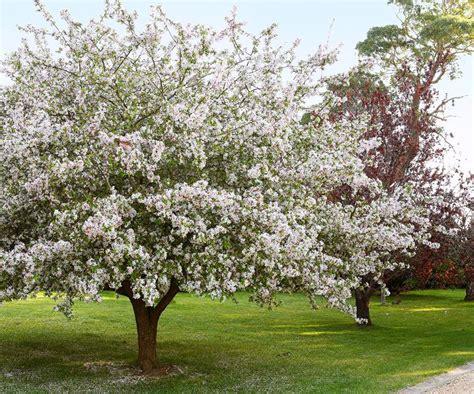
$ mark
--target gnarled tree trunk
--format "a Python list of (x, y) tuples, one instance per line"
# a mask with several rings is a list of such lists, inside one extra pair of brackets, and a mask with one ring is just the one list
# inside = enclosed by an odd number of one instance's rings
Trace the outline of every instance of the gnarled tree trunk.
[(361, 326), (369, 326), (373, 324), (370, 317), (370, 311), (369, 307), (370, 297), (375, 289), (371, 288), (366, 288), (364, 289), (357, 289), (354, 291), (356, 303), (356, 317), (359, 319), (364, 319), (364, 322), (357, 323)]
[(156, 348), (157, 338), (157, 328), (159, 319), (162, 313), (166, 308), (178, 292), (179, 288), (174, 278), (171, 282), (170, 288), (167, 293), (163, 296), (157, 305), (153, 307), (147, 306), (143, 300), (133, 298), (132, 290), (129, 281), (124, 281), (119, 289), (116, 290), (117, 293), (128, 297), (131, 301), (135, 317), (138, 341), (138, 364), (144, 373), (148, 373), (156, 369), (159, 365)]

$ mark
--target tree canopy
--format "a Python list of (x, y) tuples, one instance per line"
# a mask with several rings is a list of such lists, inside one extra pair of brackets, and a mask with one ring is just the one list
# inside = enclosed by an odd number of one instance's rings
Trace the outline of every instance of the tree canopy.
[[(135, 311), (139, 337), (140, 364), (145, 371), (156, 367), (156, 326), (161, 313), (179, 290), (222, 299), (244, 289), (251, 291), (253, 300), (272, 307), (278, 291), (304, 291), (314, 304), (316, 296), (323, 296), (331, 306), (355, 315), (348, 299), (367, 274), (379, 275), (398, 264), (390, 255), (410, 253), (418, 242), (430, 245), (426, 210), (420, 201), (431, 197), (415, 194), (409, 184), (387, 193), (378, 180), (367, 177), (361, 155), (379, 143), (360, 138), (367, 127), (367, 114), (334, 122), (301, 122), (302, 114), (310, 111), (310, 101), (323, 87), (317, 73), (335, 58), (323, 48), (302, 60), (295, 58), (295, 45), (287, 48), (276, 45), (275, 25), (254, 36), (245, 31), (233, 13), (221, 31), (200, 25), (182, 25), (167, 18), (160, 7), (153, 7), (149, 21), (140, 32), (136, 25), (137, 14), (127, 12), (118, 2), (108, 2), (101, 17), (85, 25), (73, 20), (66, 10), (61, 13), (62, 21), (56, 21), (38, 1), (37, 6), (49, 24), (49, 28), (24, 27), (33, 36), (5, 61), (6, 72), (13, 84), (2, 89), (2, 123), (0, 142), (0, 302), (21, 298), (43, 291), (48, 296), (65, 296), (58, 308), (70, 316), (73, 299), (100, 301), (100, 290), (111, 289), (130, 298)], [(331, 197), (338, 187), (346, 188), (344, 202)]]

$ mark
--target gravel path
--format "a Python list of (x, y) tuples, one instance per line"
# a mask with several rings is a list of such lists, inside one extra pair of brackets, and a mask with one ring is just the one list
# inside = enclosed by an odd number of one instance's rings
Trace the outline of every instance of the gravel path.
[(472, 362), (441, 375), (432, 378), (422, 383), (405, 389), (399, 392), (399, 394), (422, 394), (420, 393), (429, 394), (474, 394), (474, 362)]

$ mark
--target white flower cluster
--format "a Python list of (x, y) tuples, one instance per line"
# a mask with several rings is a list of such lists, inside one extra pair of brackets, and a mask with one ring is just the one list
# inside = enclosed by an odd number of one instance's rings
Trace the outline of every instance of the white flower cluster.
[[(99, 300), (102, 288), (118, 288), (124, 280), (130, 281), (134, 295), (152, 305), (157, 303), (175, 279), (183, 291), (223, 298), (246, 288), (260, 304), (273, 304), (276, 291), (305, 291), (311, 300), (323, 295), (331, 306), (353, 314), (348, 299), (365, 274), (379, 274), (397, 264), (389, 259), (393, 252), (409, 253), (418, 241), (427, 239), (425, 213), (418, 208), (416, 197), (404, 191), (387, 196), (378, 183), (366, 177), (359, 153), (377, 145), (358, 146), (365, 121), (318, 126), (300, 121), (309, 101), (318, 94), (321, 84), (316, 77), (323, 66), (334, 59), (334, 54), (321, 50), (305, 60), (295, 61), (294, 47), (285, 49), (275, 44), (275, 27), (250, 36), (232, 14), (221, 32), (200, 25), (184, 26), (169, 20), (157, 6), (143, 32), (137, 32), (134, 14), (127, 13), (118, 3), (109, 4), (99, 22), (93, 21), (86, 25), (74, 22), (66, 12), (62, 14), (64, 29), (59, 27), (40, 5), (52, 29), (24, 28), (35, 36), (34, 47), (26, 41), (5, 63), (5, 71), (14, 83), (2, 90), (0, 144), (0, 301), (26, 297), (39, 291), (67, 295), (67, 301), (58, 308), (69, 313), (72, 298)], [(334, 202), (327, 196), (341, 186), (350, 186), (350, 202)], [(59, 49), (55, 54), (47, 47), (49, 38), (57, 40)], [(110, 20), (124, 26), (117, 31), (111, 28)], [(369, 192), (371, 199), (356, 197)]]

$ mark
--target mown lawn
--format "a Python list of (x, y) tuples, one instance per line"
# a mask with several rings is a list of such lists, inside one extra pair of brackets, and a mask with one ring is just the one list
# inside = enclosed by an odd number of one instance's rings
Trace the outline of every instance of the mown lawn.
[(52, 311), (55, 302), (45, 298), (3, 304), (0, 308), (0, 392), (219, 392), (223, 391), (252, 392), (388, 392), (413, 384), (474, 359), (474, 303), (462, 302), (462, 290), (412, 292), (404, 296), (401, 304), (380, 306), (377, 299), (372, 300), (373, 319), (376, 325), (360, 330), (348, 316), (324, 308), (313, 312), (303, 296), (282, 296), (283, 305), (271, 312), (248, 302), (246, 294), (239, 294), (239, 305), (232, 302), (220, 303), (180, 293), (161, 318), (159, 332), (159, 351), (162, 362), (177, 365), (183, 373), (159, 378), (142, 378), (133, 366), (136, 352), (134, 319), (128, 300), (107, 293), (102, 304), (77, 303), (73, 320), (69, 321), (60, 313)]

